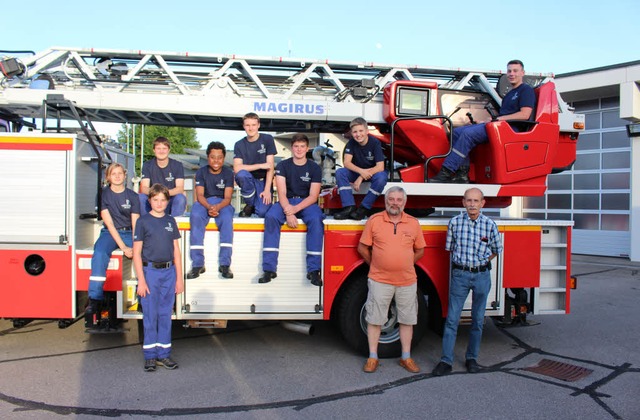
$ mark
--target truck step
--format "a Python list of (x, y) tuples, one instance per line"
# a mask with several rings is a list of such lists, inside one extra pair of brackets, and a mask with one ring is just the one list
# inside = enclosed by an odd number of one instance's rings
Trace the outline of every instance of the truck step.
[(227, 320), (188, 320), (185, 324), (185, 328), (227, 328)]

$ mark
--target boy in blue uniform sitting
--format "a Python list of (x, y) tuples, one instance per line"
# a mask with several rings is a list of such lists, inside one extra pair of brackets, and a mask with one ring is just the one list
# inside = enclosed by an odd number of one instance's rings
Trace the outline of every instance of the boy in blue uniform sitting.
[(215, 217), (215, 222), (219, 231), (219, 271), (224, 278), (233, 278), (233, 274), (230, 268), (232, 251), (233, 235), (233, 215), (235, 210), (231, 204), (234, 182), (233, 170), (224, 166), (226, 149), (223, 143), (215, 141), (209, 144), (207, 148), (208, 165), (204, 166), (198, 170), (195, 177), (196, 183), (196, 195), (197, 201), (193, 205), (190, 216), (190, 255), (192, 262), (192, 268), (187, 275), (187, 279), (193, 279), (205, 272), (204, 261), (204, 238), (206, 227), (211, 217)]
[(187, 201), (184, 192), (184, 172), (183, 165), (179, 162), (173, 159), (169, 158), (170, 148), (170, 144), (168, 139), (164, 137), (157, 137), (153, 143), (154, 158), (144, 163), (142, 167), (142, 178), (140, 182), (140, 193), (141, 215), (146, 214), (150, 209), (150, 205), (148, 201), (148, 196), (150, 186), (157, 183), (164, 185), (168, 188), (170, 195), (167, 212), (175, 217), (182, 216), (186, 209)]
[(179, 244), (180, 235), (175, 219), (165, 213), (170, 197), (168, 188), (160, 184), (154, 184), (149, 190), (149, 202), (152, 210), (138, 219), (135, 230), (133, 249), (133, 262), (138, 281), (137, 293), (140, 297), (144, 313), (143, 318), (144, 332), (143, 351), (145, 359), (144, 370), (148, 372), (155, 371), (157, 365), (173, 370), (179, 366), (171, 357), (171, 316), (175, 301), (175, 295), (183, 292), (182, 273), (182, 262)]
[[(350, 124), (352, 138), (346, 145), (343, 158), (344, 167), (336, 170), (336, 179), (343, 209), (334, 215), (336, 220), (349, 219), (361, 220), (371, 214), (374, 202), (383, 191), (387, 182), (388, 175), (384, 168), (384, 162), (385, 158), (380, 141), (374, 137), (369, 135), (367, 122), (362, 118), (355, 118)], [(352, 189), (358, 192), (363, 181), (370, 181), (371, 185), (360, 206), (356, 209)]]
[(307, 268), (307, 277), (314, 286), (323, 286), (320, 274), (323, 237), (324, 228), (323, 223), (324, 216), (317, 203), (321, 187), (321, 167), (314, 162), (307, 159), (306, 154), (309, 148), (309, 139), (305, 134), (299, 133), (292, 137), (292, 151), (293, 157), (282, 161), (277, 165), (275, 171), (277, 192), (279, 201), (272, 206), (265, 216), (265, 226), (263, 248), (263, 274), (258, 283), (267, 283), (277, 276), (276, 272), (278, 261), (281, 227), (284, 222), (291, 228), (296, 228), (298, 224), (297, 220), (299, 216), (307, 226), (306, 242), (307, 254), (306, 258)]
[(248, 113), (243, 118), (243, 127), (247, 135), (234, 145), (234, 155), (233, 167), (235, 174), (235, 180), (240, 188), (240, 193), (246, 204), (243, 210), (239, 212), (239, 217), (249, 217), (255, 212), (259, 217), (263, 217), (271, 206), (274, 172), (274, 157), (277, 153), (274, 140), (271, 135), (259, 132), (260, 124), (259, 116), (254, 113)]

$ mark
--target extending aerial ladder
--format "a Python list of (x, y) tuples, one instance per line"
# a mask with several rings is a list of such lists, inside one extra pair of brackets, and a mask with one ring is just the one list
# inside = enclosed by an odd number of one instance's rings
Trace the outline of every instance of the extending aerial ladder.
[[(43, 101), (53, 92), (76, 104), (94, 121), (241, 130), (241, 116), (248, 112), (260, 114), (263, 131), (344, 133), (353, 117), (362, 116), (375, 128), (372, 133), (384, 143), (392, 181), (411, 182), (409, 194), (426, 197), (412, 202), (417, 206), (446, 205), (452, 196), (460, 196), (462, 186), (421, 185), (438, 170), (448, 152), (452, 127), (488, 118), (488, 107), (498, 108), (508, 87), (501, 71), (493, 71), (304, 59), (207, 54), (66, 48), (53, 48), (31, 56), (5, 59), (2, 69), (10, 69), (1, 80), (0, 113), (26, 118), (43, 117)], [(490, 206), (501, 207), (509, 205), (513, 196), (542, 195), (546, 188), (546, 175), (570, 168), (575, 158), (577, 133), (584, 127), (584, 117), (573, 113), (555, 90), (551, 74), (526, 75), (526, 82), (535, 86), (539, 102), (529, 129), (524, 133), (510, 133), (506, 122), (497, 128), (488, 146), (479, 148), (472, 156), (471, 180), (483, 185)], [(62, 110), (62, 118), (73, 118)]]

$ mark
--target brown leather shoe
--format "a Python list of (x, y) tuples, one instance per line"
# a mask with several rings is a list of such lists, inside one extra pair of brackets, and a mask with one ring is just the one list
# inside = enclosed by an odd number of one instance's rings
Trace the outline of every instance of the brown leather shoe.
[(367, 373), (372, 373), (376, 371), (378, 367), (379, 363), (379, 360), (374, 358), (368, 358), (363, 368), (363, 371)]
[(399, 365), (406, 369), (408, 371), (412, 373), (417, 373), (421, 370), (412, 358), (405, 359), (407, 360), (402, 359), (399, 361)]

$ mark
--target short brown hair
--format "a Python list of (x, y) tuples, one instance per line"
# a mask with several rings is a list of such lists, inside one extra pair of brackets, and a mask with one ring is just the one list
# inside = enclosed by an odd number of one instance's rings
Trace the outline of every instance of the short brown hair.
[(291, 145), (292, 145), (297, 142), (305, 142), (308, 147), (309, 145), (309, 139), (307, 135), (303, 133), (298, 133), (294, 135), (291, 140)]
[(157, 195), (163, 194), (168, 201), (170, 198), (170, 194), (169, 190), (165, 185), (157, 183), (155, 183), (150, 187), (148, 197), (150, 199)]
[(243, 124), (246, 119), (254, 119), (260, 122), (260, 117), (255, 113), (251, 112), (246, 114), (242, 117)]
[(360, 117), (356, 117), (358, 118), (353, 119), (350, 124), (350, 128), (352, 128), (357, 125), (362, 125), (366, 128), (368, 127), (368, 123), (367, 122), (364, 118)]
[(165, 145), (170, 149), (171, 148), (169, 140), (165, 137), (160, 136), (155, 139), (153, 143), (153, 149), (155, 149), (156, 145), (160, 144), (164, 144)]
[(510, 60), (507, 65), (507, 66), (512, 65), (520, 65), (523, 70), (524, 70), (524, 65), (522, 61), (517, 59), (513, 59), (515, 60)]

